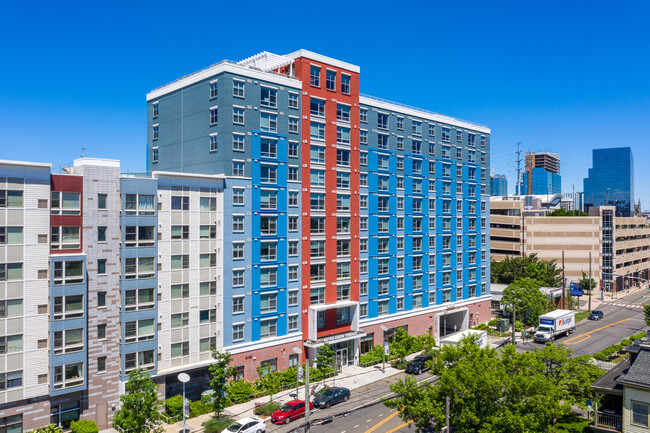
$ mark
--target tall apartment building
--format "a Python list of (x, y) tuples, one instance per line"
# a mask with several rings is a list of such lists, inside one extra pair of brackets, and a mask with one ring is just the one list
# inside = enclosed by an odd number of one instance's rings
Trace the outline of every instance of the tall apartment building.
[(630, 146), (620, 148), (594, 149), (592, 153), (592, 167), (588, 171), (588, 177), (584, 179), (584, 209), (588, 212), (591, 207), (606, 206), (616, 206), (616, 217), (629, 217), (633, 215), (634, 205), (634, 160)]
[(490, 196), (508, 196), (507, 187), (507, 179), (505, 175), (497, 174), (492, 174), (490, 182)]
[(412, 333), (446, 334), (438, 319), (447, 310), (449, 328), (462, 328), (489, 315), (489, 246), (487, 237), (489, 129), (469, 122), (359, 94), (360, 67), (301, 49), (285, 56), (264, 52), (237, 63), (221, 62), (148, 93), (148, 170), (220, 174), (225, 177), (223, 262), (224, 294), (224, 330), (216, 345), (232, 353), (245, 378), (256, 377), (256, 367), (279, 369), (300, 362), (291, 349), (299, 346), (312, 360), (319, 346), (330, 342), (340, 364), (355, 364), (360, 354), (384, 340), (380, 326), (408, 326)]
[(525, 172), (522, 174), (521, 195), (535, 195), (554, 194), (561, 193), (560, 158), (559, 154), (545, 152), (525, 153)]

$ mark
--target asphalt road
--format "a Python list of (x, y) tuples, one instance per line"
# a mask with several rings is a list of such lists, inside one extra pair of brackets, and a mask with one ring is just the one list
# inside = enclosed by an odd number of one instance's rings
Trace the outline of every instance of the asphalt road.
[[(553, 344), (562, 344), (573, 350), (575, 355), (595, 354), (610, 346), (620, 343), (622, 339), (646, 330), (642, 308), (632, 307), (626, 305), (640, 305), (650, 303), (650, 290), (642, 290), (628, 295), (613, 302), (605, 302), (594, 308), (595, 303), (592, 298), (592, 308), (604, 311), (604, 317), (597, 321), (585, 320), (578, 323), (573, 334), (557, 339)], [(524, 344), (518, 344), (519, 350), (531, 350), (542, 347), (542, 343), (537, 343), (530, 341)]]
[[(333, 406), (329, 409), (320, 409), (313, 412), (310, 418), (312, 425), (310, 432), (315, 433), (394, 433), (400, 431), (409, 431), (407, 426), (400, 418), (397, 412), (388, 408), (381, 403), (381, 399), (394, 395), (389, 388), (390, 384), (406, 375), (402, 373), (352, 391), (351, 397), (347, 402), (343, 402)], [(287, 425), (279, 425), (267, 424), (267, 433), (285, 433), (292, 432), (298, 427), (304, 424), (304, 418), (293, 421)], [(431, 381), (435, 378), (427, 372), (415, 377), (417, 381)], [(327, 420), (331, 417), (335, 418), (330, 422), (320, 424), (323, 420)], [(340, 416), (346, 413), (348, 416)]]

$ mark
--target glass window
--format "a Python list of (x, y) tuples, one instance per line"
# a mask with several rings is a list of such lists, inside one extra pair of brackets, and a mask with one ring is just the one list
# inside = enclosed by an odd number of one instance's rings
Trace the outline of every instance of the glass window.
[(335, 91), (336, 89), (336, 72), (331, 70), (326, 70), (326, 89), (329, 90)]

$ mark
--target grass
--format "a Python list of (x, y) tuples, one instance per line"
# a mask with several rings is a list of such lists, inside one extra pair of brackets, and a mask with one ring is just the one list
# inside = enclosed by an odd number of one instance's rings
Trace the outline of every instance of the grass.
[(575, 321), (578, 322), (583, 320), (587, 318), (590, 313), (590, 311), (579, 311), (581, 312), (577, 312), (575, 316)]
[(557, 433), (586, 433), (593, 431), (588, 427), (592, 422), (580, 417), (574, 416), (570, 416), (560, 419), (556, 425)]
[(212, 418), (203, 423), (203, 425), (205, 428), (205, 433), (217, 433), (221, 432), (234, 422), (232, 419), (226, 418), (222, 418), (218, 419), (216, 418)]
[(257, 407), (255, 408), (254, 413), (257, 415), (270, 416), (276, 410), (280, 408), (281, 404), (275, 401), (270, 401), (265, 404)]

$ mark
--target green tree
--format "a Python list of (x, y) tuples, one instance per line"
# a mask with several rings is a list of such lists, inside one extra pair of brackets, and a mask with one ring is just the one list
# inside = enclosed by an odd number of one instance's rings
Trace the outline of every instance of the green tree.
[(99, 431), (97, 424), (92, 420), (80, 420), (76, 421), (71, 421), (70, 427), (73, 433), (98, 433)]
[(547, 213), (547, 216), (551, 216), (552, 217), (556, 216), (561, 217), (582, 216), (589, 216), (589, 214), (585, 212), (578, 210), (566, 210), (561, 208), (553, 211), (549, 213)]
[(562, 284), (561, 271), (554, 260), (549, 261), (539, 260), (536, 254), (531, 254), (526, 256), (516, 257), (507, 257), (503, 260), (499, 262), (491, 260), (491, 273), (492, 283), (509, 284), (520, 278), (526, 277), (538, 280), (541, 285), (551, 287), (558, 287)]
[(327, 372), (333, 370), (334, 357), (335, 353), (329, 344), (325, 344), (318, 348), (316, 357), (315, 361), (317, 365), (317, 369), (323, 372)]
[(279, 392), (282, 386), (282, 374), (276, 371), (271, 371), (265, 370), (263, 366), (258, 366), (257, 370), (259, 377), (257, 381), (257, 385), (261, 390), (265, 392), (270, 396), (270, 400), (273, 401), (273, 395)]
[(218, 418), (227, 405), (227, 399), (226, 392), (228, 381), (235, 375), (235, 367), (230, 365), (232, 358), (228, 352), (220, 352), (215, 348), (212, 349), (212, 357), (214, 361), (209, 367), (211, 378), (210, 384), (213, 391), (213, 406)]
[(586, 275), (584, 271), (582, 271), (582, 276), (578, 283), (578, 285), (582, 287), (584, 291), (592, 290), (596, 288), (598, 286), (597, 285), (596, 281), (592, 278), (591, 279)]
[(508, 286), (503, 292), (501, 303), (506, 306), (506, 310), (512, 314), (514, 304), (516, 317), (529, 325), (536, 325), (539, 317), (544, 311), (547, 300), (543, 293), (539, 289), (540, 285), (538, 281), (530, 278), (520, 278)]
[(113, 418), (113, 424), (123, 430), (127, 430), (131, 433), (159, 433), (163, 431), (162, 424), (162, 416), (158, 410), (160, 403), (157, 393), (158, 387), (150, 378), (148, 373), (135, 369), (129, 374), (129, 378), (126, 384), (126, 393), (120, 397), (121, 405), (120, 409), (116, 412)]
[[(591, 396), (589, 385), (599, 374), (599, 369), (583, 360), (569, 357), (571, 351), (561, 346), (552, 346), (539, 351), (518, 353), (512, 345), (500, 351), (489, 348), (481, 348), (469, 339), (465, 339), (457, 346), (445, 345), (435, 359), (431, 373), (439, 377), (436, 383), (418, 384), (410, 376), (390, 386), (398, 397), (383, 401), (386, 406), (400, 410), (400, 417), (405, 421), (413, 421), (417, 431), (439, 430), (445, 423), (445, 398), (450, 397), (450, 420), (457, 433), (546, 432), (555, 421), (571, 413), (573, 404), (584, 404), (584, 396)], [(585, 385), (578, 385), (582, 380)]]
[(43, 427), (38, 428), (34, 430), (34, 433), (63, 433), (63, 431), (62, 427), (56, 424), (50, 424)]
[(646, 304), (645, 306), (644, 304), (644, 314), (645, 322), (647, 326), (650, 326), (650, 304)]

